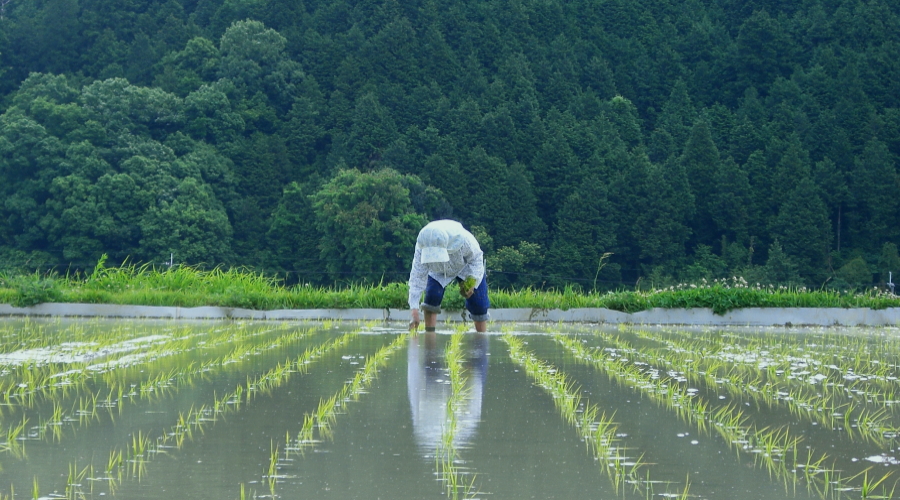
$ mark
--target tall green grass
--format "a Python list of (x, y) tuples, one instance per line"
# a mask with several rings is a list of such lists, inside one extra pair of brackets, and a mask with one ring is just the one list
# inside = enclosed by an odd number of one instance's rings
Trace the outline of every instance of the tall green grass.
[[(90, 275), (78, 276), (50, 274), (0, 275), (0, 302), (22, 307), (47, 302), (124, 304), (194, 307), (203, 306), (235, 307), (262, 310), (285, 309), (407, 308), (407, 287), (405, 283), (391, 283), (321, 287), (305, 285), (286, 286), (277, 278), (242, 268), (218, 268), (208, 270), (187, 266), (160, 269), (144, 265), (127, 264), (109, 269), (102, 259)], [(900, 306), (900, 297), (876, 290), (853, 294), (827, 290), (750, 285), (740, 278), (663, 289), (583, 293), (571, 288), (545, 289), (491, 290), (490, 297), (493, 308), (526, 308), (541, 309), (604, 308), (625, 312), (635, 312), (656, 308), (709, 308), (719, 315), (734, 309), (753, 307), (820, 307), (881, 309)], [(444, 307), (449, 310), (462, 310), (464, 300), (451, 290), (445, 297)]]

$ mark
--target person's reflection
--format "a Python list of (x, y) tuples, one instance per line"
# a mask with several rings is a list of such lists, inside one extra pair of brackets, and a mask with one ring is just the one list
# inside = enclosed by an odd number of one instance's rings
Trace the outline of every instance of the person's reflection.
[[(412, 415), (414, 435), (421, 452), (427, 457), (432, 456), (441, 442), (443, 429), (448, 423), (447, 404), (451, 394), (451, 386), (444, 358), (444, 346), (449, 335), (439, 340), (433, 331), (423, 334), (410, 336), (408, 354), (408, 393)], [(467, 337), (469, 350), (463, 372), (466, 379), (466, 388), (462, 396), (464, 401), (456, 415), (456, 429), (453, 444), (458, 450), (471, 442), (480, 420), (483, 388), (486, 381), (488, 362), (488, 339), (484, 334), (476, 333)]]

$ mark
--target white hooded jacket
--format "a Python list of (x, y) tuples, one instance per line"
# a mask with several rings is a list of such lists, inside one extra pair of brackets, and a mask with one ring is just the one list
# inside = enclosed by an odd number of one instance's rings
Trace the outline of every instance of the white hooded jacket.
[[(485, 271), (483, 253), (475, 237), (458, 222), (450, 220), (438, 220), (428, 224), (419, 232), (409, 280), (409, 309), (418, 309), (429, 275), (445, 287), (458, 277), (464, 279), (469, 276), (475, 277), (476, 287), (481, 285)], [(449, 261), (422, 263), (423, 249), (435, 246), (446, 248)]]

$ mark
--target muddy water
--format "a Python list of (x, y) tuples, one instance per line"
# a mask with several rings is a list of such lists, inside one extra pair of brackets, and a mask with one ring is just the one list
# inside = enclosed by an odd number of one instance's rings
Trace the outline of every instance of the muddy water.
[[(568, 377), (572, 391), (615, 421), (617, 460), (601, 461), (560, 413), (552, 396), (509, 356), (509, 348), (500, 333), (463, 336), (462, 389), (454, 393), (445, 357), (452, 330), (406, 338), (403, 331), (380, 325), (334, 324), (263, 324), (100, 322), (49, 322), (39, 331), (59, 344), (75, 336), (80, 352), (108, 349), (102, 370), (95, 359), (33, 359), (29, 370), (84, 373), (64, 386), (6, 398), (1, 421), (4, 432), (26, 420), (25, 428), (0, 455), (0, 495), (32, 498), (229, 499), (250, 498), (415, 499), (427, 498), (676, 498), (680, 496), (714, 499), (859, 498), (864, 482), (872, 483), (897, 468), (897, 444), (888, 430), (878, 440), (841, 428), (842, 409), (853, 408), (867, 418), (846, 420), (848, 425), (900, 426), (890, 399), (898, 353), (894, 330), (824, 330), (612, 331), (586, 326), (567, 329), (522, 324), (510, 330), (536, 358)], [(715, 420), (687, 419), (643, 388), (581, 361), (553, 337), (559, 333), (658, 378), (690, 388), (694, 403), (705, 400), (711, 409), (740, 409), (743, 429), (779, 428), (798, 440), (802, 458), (777, 457), (775, 473), (758, 458), (765, 450), (734, 443), (713, 430)], [(686, 347), (743, 368), (746, 395), (720, 384), (693, 382), (685, 371), (664, 363)], [(377, 376), (342, 401), (308, 441), (299, 440), (305, 418), (342, 389), (376, 352), (384, 354)], [(786, 401), (791, 395), (836, 393), (832, 408), (809, 411), (836, 413), (832, 426), (795, 410)], [(123, 341), (158, 337), (185, 339), (170, 351), (155, 352), (140, 341), (123, 345)], [(268, 387), (248, 382), (298, 359), (304, 360)], [(0, 380), (8, 387), (29, 384), (10, 357)], [(212, 342), (215, 331), (236, 335), (245, 328), (256, 333), (238, 342)], [(354, 332), (358, 334), (310, 359), (302, 354)], [(825, 457), (812, 481), (802, 473), (807, 457)], [(91, 342), (90, 329), (120, 331), (121, 339)], [(767, 399), (757, 395), (767, 381), (775, 385), (786, 369), (790, 377)], [(0, 324), (0, 335), (12, 340), (14, 330), (33, 326)], [(453, 482), (440, 462), (453, 449)], [(852, 388), (827, 390), (824, 384), (837, 380)], [(115, 381), (132, 389), (120, 395)], [(229, 399), (214, 409), (216, 401), (231, 393)], [(240, 346), (247, 354), (229, 358)]]

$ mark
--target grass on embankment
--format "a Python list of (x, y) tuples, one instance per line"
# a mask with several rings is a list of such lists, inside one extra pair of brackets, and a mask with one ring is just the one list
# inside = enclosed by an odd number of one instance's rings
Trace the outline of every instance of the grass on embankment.
[[(285, 288), (277, 279), (243, 269), (216, 269), (209, 271), (184, 266), (168, 269), (154, 269), (147, 266), (124, 265), (116, 268), (105, 268), (101, 260), (93, 274), (80, 277), (35, 274), (27, 275), (0, 275), (0, 302), (20, 307), (46, 302), (93, 303), (193, 307), (204, 306), (238, 307), (258, 310), (348, 308), (407, 308), (407, 285), (402, 283), (324, 288), (299, 285)], [(682, 286), (659, 290), (582, 293), (570, 289), (558, 290), (550, 289), (490, 290), (492, 308), (537, 308), (541, 309), (604, 308), (625, 312), (634, 312), (656, 308), (710, 308), (718, 314), (741, 308), (756, 307), (821, 307), (881, 309), (900, 306), (900, 298), (889, 294), (873, 292), (858, 294), (751, 286), (739, 278), (700, 286)], [(462, 300), (453, 287), (448, 287), (444, 307), (449, 310), (462, 309)]]

